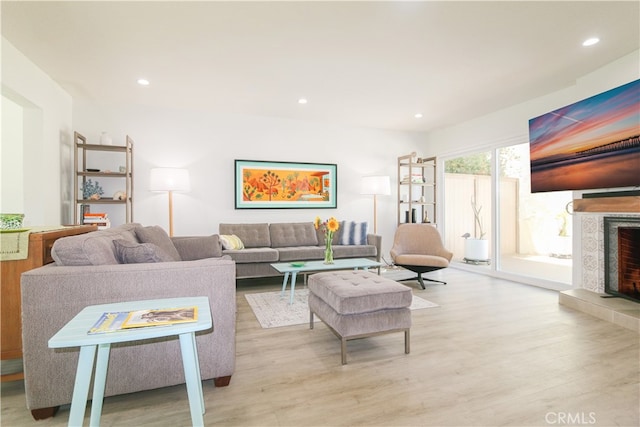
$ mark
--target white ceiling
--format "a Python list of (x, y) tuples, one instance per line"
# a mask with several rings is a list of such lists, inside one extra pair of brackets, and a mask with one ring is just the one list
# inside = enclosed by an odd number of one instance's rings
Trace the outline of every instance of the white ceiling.
[[(290, 118), (396, 130), (426, 131), (467, 120), (570, 86), (579, 77), (640, 48), (640, 1), (536, 2), (218, 2), (206, 1), (194, 2), (29, 2), (2, 1), (2, 35), (76, 98), (119, 103), (128, 103)], [(581, 46), (582, 40), (597, 35), (602, 42), (587, 49)], [(152, 81), (146, 88), (135, 84), (140, 76)], [(308, 105), (298, 105), (297, 99), (307, 97)], [(425, 116), (420, 120), (413, 117), (418, 111)]]

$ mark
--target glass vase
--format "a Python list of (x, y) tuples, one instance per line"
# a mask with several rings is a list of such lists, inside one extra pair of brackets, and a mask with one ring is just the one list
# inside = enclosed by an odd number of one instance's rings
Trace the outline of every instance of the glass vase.
[(333, 251), (332, 247), (331, 240), (327, 239), (325, 247), (324, 260), (324, 264), (333, 264), (334, 262), (333, 255)]

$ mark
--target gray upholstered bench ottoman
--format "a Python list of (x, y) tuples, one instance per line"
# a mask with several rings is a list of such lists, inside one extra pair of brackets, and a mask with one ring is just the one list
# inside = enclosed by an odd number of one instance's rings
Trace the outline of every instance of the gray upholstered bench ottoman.
[(411, 318), (410, 307), (412, 299), (411, 288), (367, 271), (353, 270), (351, 271), (325, 272), (311, 275), (308, 280), (310, 317), (310, 328), (313, 329), (315, 313), (341, 340), (342, 365), (347, 364), (346, 345), (348, 340), (395, 332), (405, 332), (405, 354), (410, 353), (410, 336)]

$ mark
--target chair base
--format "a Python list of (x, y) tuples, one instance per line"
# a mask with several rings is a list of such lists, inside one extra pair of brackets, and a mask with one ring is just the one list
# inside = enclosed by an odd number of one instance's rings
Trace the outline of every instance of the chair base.
[[(444, 267), (414, 266), (395, 264), (398, 266), (406, 269), (412, 271), (417, 274), (417, 278), (420, 285), (422, 289), (426, 289), (424, 282), (424, 280), (431, 282), (438, 283), (445, 285), (447, 284), (446, 282), (428, 278), (422, 276), (423, 272), (424, 273), (435, 271), (440, 269)], [(414, 278), (402, 279), (398, 281), (416, 280), (415, 276)]]

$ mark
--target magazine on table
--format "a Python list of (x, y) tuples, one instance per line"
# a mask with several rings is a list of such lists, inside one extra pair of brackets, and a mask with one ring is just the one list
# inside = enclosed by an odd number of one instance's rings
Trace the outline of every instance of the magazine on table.
[(104, 312), (89, 330), (87, 334), (96, 334), (114, 332), (134, 328), (161, 326), (167, 326), (184, 323), (196, 322), (198, 318), (197, 306), (184, 307), (159, 309), (150, 309), (120, 312)]

